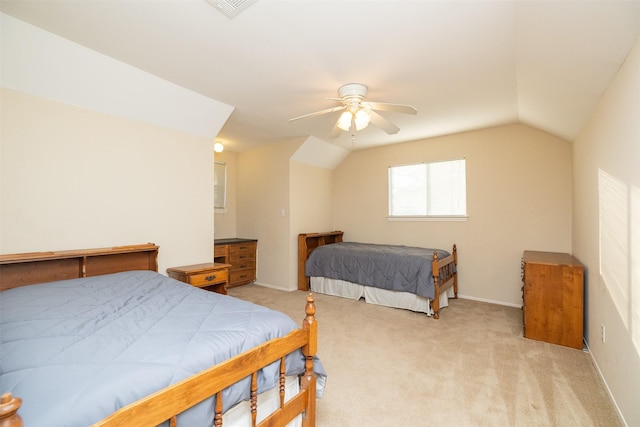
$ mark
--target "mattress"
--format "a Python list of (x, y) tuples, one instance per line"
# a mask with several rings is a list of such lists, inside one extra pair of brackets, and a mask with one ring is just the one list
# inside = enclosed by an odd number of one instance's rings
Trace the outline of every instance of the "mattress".
[[(298, 327), (288, 316), (273, 310), (231, 297), (202, 290), (151, 271), (133, 271), (15, 288), (1, 293), (1, 319), (0, 390), (22, 398), (23, 404), (20, 413), (26, 426), (85, 427), (105, 417), (121, 407), (273, 338), (284, 335)], [(178, 416), (180, 424), (192, 427), (212, 425), (214, 402), (212, 397)], [(249, 378), (223, 391), (224, 412), (250, 397)], [(277, 384), (279, 367), (277, 362), (261, 370), (258, 376), (258, 393), (272, 389)], [(304, 371), (304, 359), (298, 350), (287, 357), (287, 375), (298, 375)], [(324, 382), (324, 372), (318, 360), (318, 393), (321, 398)]]
[[(363, 298), (367, 303), (408, 310), (425, 313), (430, 316), (433, 314), (429, 298), (424, 297), (407, 292), (388, 290), (376, 287), (366, 286), (342, 280), (322, 277), (310, 277), (310, 286), (312, 291), (319, 293), (357, 300)], [(454, 296), (452, 288), (448, 288), (446, 292), (442, 292), (439, 298), (440, 308), (448, 306), (448, 298)]]

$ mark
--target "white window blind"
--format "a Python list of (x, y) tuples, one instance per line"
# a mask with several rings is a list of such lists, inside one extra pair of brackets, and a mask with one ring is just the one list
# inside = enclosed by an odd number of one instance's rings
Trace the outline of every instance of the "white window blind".
[(466, 169), (465, 158), (456, 160), (389, 167), (389, 217), (459, 217), (466, 216)]
[(226, 208), (226, 162), (214, 161), (214, 209), (216, 213), (223, 212)]

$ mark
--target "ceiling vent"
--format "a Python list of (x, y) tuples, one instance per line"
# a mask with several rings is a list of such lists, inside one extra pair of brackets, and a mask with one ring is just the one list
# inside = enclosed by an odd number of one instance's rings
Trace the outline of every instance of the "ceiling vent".
[(240, 13), (246, 9), (257, 0), (205, 0), (216, 8), (229, 18), (232, 19)]

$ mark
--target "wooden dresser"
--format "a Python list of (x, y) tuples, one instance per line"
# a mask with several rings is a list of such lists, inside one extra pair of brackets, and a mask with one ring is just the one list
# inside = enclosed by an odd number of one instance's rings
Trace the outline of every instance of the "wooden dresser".
[(227, 238), (225, 239), (216, 239), (214, 242), (214, 261), (231, 265), (229, 272), (229, 282), (228, 287), (232, 287), (252, 283), (256, 278), (257, 239), (233, 238)]
[(578, 349), (583, 349), (584, 266), (571, 255), (565, 253), (525, 251), (522, 259), (523, 301), (523, 320), (524, 336), (528, 338), (566, 346)]

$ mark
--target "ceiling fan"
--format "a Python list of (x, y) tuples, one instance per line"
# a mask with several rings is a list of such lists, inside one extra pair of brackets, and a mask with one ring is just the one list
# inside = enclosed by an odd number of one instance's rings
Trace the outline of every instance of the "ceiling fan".
[(327, 98), (325, 99), (342, 102), (342, 105), (311, 113), (289, 119), (290, 122), (300, 119), (313, 116), (340, 111), (343, 111), (339, 117), (330, 136), (333, 138), (337, 137), (341, 131), (349, 131), (353, 128), (357, 131), (361, 130), (367, 127), (370, 123), (391, 135), (396, 133), (400, 130), (396, 125), (376, 112), (376, 110), (383, 111), (390, 111), (417, 115), (417, 111), (413, 106), (409, 105), (364, 101), (367, 94), (368, 89), (366, 85), (358, 83), (350, 83), (342, 86), (338, 89), (339, 98)]

